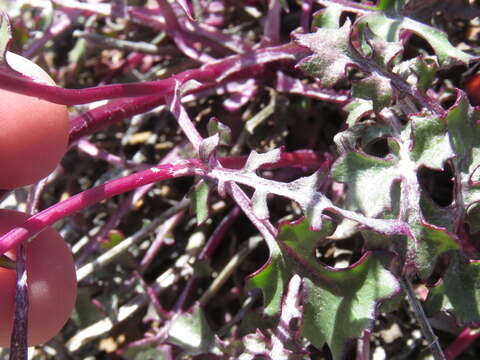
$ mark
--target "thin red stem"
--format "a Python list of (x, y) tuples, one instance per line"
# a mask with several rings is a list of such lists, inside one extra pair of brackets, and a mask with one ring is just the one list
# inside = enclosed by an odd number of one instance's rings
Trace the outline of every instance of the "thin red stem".
[(158, 166), (108, 182), (85, 191), (52, 206), (42, 211), (31, 217), (21, 225), (11, 230), (0, 238), (0, 254), (3, 254), (24, 241), (36, 235), (48, 226), (89, 206), (104, 200), (120, 194), (151, 183), (178, 177), (197, 175), (204, 175), (204, 171), (202, 162), (196, 159), (192, 159)]

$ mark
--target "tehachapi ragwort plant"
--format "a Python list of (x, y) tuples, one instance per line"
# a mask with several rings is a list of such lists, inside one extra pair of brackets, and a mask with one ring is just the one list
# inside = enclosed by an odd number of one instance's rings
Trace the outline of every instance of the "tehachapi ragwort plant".
[[(131, 321), (141, 308), (151, 304), (155, 319), (141, 336), (126, 329), (122, 335), (129, 343), (115, 342), (115, 351), (122, 357), (186, 358), (269, 359), (346, 358), (353, 353), (352, 341), (357, 341), (357, 359), (368, 359), (379, 314), (398, 310), (405, 295), (435, 359), (446, 358), (426, 315), (450, 314), (464, 329), (444, 352), (452, 359), (474, 340), (474, 327), (480, 320), (480, 293), (478, 263), (480, 136), (478, 110), (472, 107), (466, 94), (445, 78), (479, 60), (473, 53), (460, 50), (438, 26), (440, 19), (425, 19), (426, 12), (450, 11), (445, 15), (467, 23), (480, 12), (475, 5), (459, 0), (455, 11), (442, 1), (392, 0), (365, 1), (325, 0), (294, 2), (274, 0), (233, 5), (222, 1), (158, 1), (143, 7), (117, 1), (96, 3), (54, 0), (56, 16), (38, 39), (22, 43), (21, 33), (28, 26), (25, 17), (13, 17), (13, 40), (29, 57), (47, 48), (48, 40), (61, 38), (76, 26), (82, 25), (62, 80), (88, 69), (88, 44), (123, 53), (121, 65), (105, 64), (103, 84), (71, 89), (38, 83), (10, 68), (2, 56), (0, 67), (0, 88), (60, 104), (76, 106), (69, 137), (70, 148), (105, 161), (121, 171), (103, 174), (103, 180), (55, 202), (45, 187), (58, 181), (45, 179), (30, 189), (26, 205), (34, 214), (43, 193), (51, 204), (0, 238), (2, 255), (55, 223), (63, 221), (65, 229), (79, 227), (67, 218), (92, 206), (108, 215), (108, 220), (93, 216), (99, 225), (84, 241), (72, 239), (81, 291), (74, 324), (64, 330), (66, 342), (56, 341), (56, 350), (88, 356), (87, 344), (107, 335), (115, 325)], [(211, 325), (219, 318), (208, 307), (225, 282), (256, 250), (258, 233), (267, 245), (268, 255), (240, 285), (237, 277), (228, 294), (246, 301), (235, 313), (225, 305), (221, 326)], [(167, 181), (165, 194), (177, 194), (160, 215), (141, 210), (146, 223), (129, 237), (119, 230), (123, 219), (149, 201), (148, 194), (160, 194), (154, 184)], [(214, 267), (228, 232), (240, 219), (254, 225), (239, 237), (252, 237), (215, 272)], [(266, 17), (256, 25), (264, 33), (248, 38), (240, 36), (242, 27), (227, 32), (226, 15), (235, 10), (257, 19), (263, 10)], [(127, 143), (160, 144), (172, 148), (163, 158), (145, 155), (145, 145), (127, 160)], [(145, 41), (129, 41), (119, 29), (136, 28), (139, 22), (161, 36)], [(1, 22), (0, 46), (4, 55), (12, 38), (5, 14)], [(282, 13), (298, 13), (298, 28), (285, 34)], [(166, 239), (176, 231), (188, 239), (182, 253)], [(126, 73), (142, 77), (135, 67), (146, 68), (145, 81), (121, 82)], [(341, 242), (350, 242), (347, 262), (340, 265)], [(26, 353), (25, 333), (23, 346), (12, 346), (12, 359)], [(104, 205), (103, 201), (128, 192), (118, 204)], [(429, 294), (420, 303), (412, 283)], [(85, 319), (93, 303), (103, 314)], [(102, 278), (96, 289), (104, 296), (96, 296), (87, 286)], [(175, 185), (180, 177), (194, 179), (193, 185)], [(135, 285), (142, 289), (132, 298), (124, 293)], [(148, 134), (147, 139), (131, 141), (131, 133)], [(148, 125), (149, 114), (158, 115), (158, 125)], [(25, 329), (22, 316), (16, 316), (15, 327)], [(118, 274), (114, 282), (105, 270), (109, 266)], [(329, 245), (335, 261), (327, 264)], [(212, 274), (218, 274), (210, 285), (203, 284)], [(130, 264), (122, 259), (130, 248)], [(120, 146), (109, 144), (108, 137), (116, 139)], [(315, 115), (317, 125), (305, 121)], [(313, 104), (323, 104), (324, 115)], [(208, 241), (197, 240), (209, 232)], [(443, 188), (438, 182), (450, 177)], [(188, 205), (195, 220), (189, 221)], [(155, 239), (144, 241), (154, 231)], [(23, 316), (29, 309), (19, 308)], [(93, 107), (79, 106), (96, 102)], [(338, 126), (332, 131), (326, 124)], [(195, 122), (192, 113), (200, 114)]]

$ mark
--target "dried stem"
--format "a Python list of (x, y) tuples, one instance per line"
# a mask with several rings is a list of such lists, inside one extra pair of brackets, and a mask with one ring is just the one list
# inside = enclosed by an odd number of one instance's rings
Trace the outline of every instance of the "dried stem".
[(416, 317), (421, 329), (423, 334), (427, 341), (431, 350), (435, 360), (446, 360), (445, 356), (440, 345), (438, 338), (434, 333), (427, 318), (421, 305), (415, 294), (414, 290), (411, 283), (409, 279), (405, 277), (401, 282), (403, 288), (407, 295), (407, 299)]

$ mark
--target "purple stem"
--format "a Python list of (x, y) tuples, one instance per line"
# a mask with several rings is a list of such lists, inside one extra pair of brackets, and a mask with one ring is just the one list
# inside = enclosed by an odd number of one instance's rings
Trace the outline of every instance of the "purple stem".
[(140, 282), (141, 285), (145, 290), (160, 320), (161, 319), (168, 319), (171, 317), (169, 312), (164, 309), (162, 305), (161, 305), (155, 292), (154, 289), (146, 284), (142, 276), (138, 271), (134, 271), (134, 275), (136, 279)]
[(251, 201), (245, 193), (236, 183), (230, 181), (225, 184), (226, 189), (241, 209), (253, 224), (259, 231), (264, 238), (270, 250), (275, 249), (276, 247), (276, 242), (277, 230), (274, 225), (272, 225), (268, 219), (261, 219), (257, 217), (254, 213), (252, 208)]
[(176, 3), (181, 7), (188, 19), (193, 21), (194, 19), (191, 12), (190, 7), (186, 0), (175, 0)]
[(144, 113), (164, 104), (164, 96), (146, 96), (142, 97), (129, 98), (111, 101), (107, 104), (86, 112), (72, 119), (71, 120), (71, 127), (69, 137), (69, 144), (72, 144), (83, 137), (90, 135), (103, 129), (115, 123), (139, 114)]
[[(97, 236), (95, 238), (91, 238), (81, 255), (77, 257), (76, 262), (77, 265), (82, 263), (86, 257), (88, 257), (92, 251), (96, 249), (98, 245), (98, 241), (104, 240), (107, 236), (110, 230), (117, 226), (123, 217), (133, 208), (134, 204), (146, 195), (155, 184), (155, 182), (147, 185), (138, 187), (132, 192), (128, 196), (119, 206), (116, 212), (111, 216), (109, 218), (99, 231)], [(177, 146), (166, 155), (158, 165), (164, 165), (179, 160), (179, 152), (182, 150)]]
[[(276, 47), (262, 49), (250, 54), (233, 56), (205, 66), (195, 70), (188, 70), (164, 80), (160, 80), (155, 82), (131, 84), (141, 87), (147, 84), (154, 87), (158, 85), (158, 92), (154, 95), (116, 100), (82, 114), (72, 119), (69, 142), (72, 143), (83, 137), (100, 130), (116, 122), (121, 121), (134, 115), (143, 113), (163, 104), (165, 95), (172, 95), (178, 82), (182, 83), (191, 79), (198, 81), (212, 81), (204, 86), (191, 90), (192, 94), (202, 92), (208, 86), (218, 86), (225, 82), (227, 77), (236, 76), (242, 78), (249, 78), (257, 72), (263, 72), (263, 64), (280, 60), (293, 60), (302, 56), (304, 49), (293, 44), (288, 44)], [(92, 95), (88, 92), (95, 89), (69, 90), (27, 82), (36, 86), (34, 96), (45, 98), (40, 95), (43, 88), (53, 89), (67, 95), (71, 91), (83, 92)], [(123, 85), (107, 85), (96, 89), (105, 89), (107, 93), (113, 87)], [(2, 83), (2, 75), (0, 71), (0, 87), (4, 87), (7, 83)], [(12, 90), (24, 93), (25, 89), (19, 89), (15, 86)], [(329, 96), (325, 96), (323, 100), (329, 100)], [(53, 98), (46, 99), (55, 102)], [(248, 67), (253, 71), (247, 72)], [(60, 98), (56, 97), (57, 103)], [(96, 100), (92, 97), (91, 101)]]
[(103, 160), (116, 167), (125, 168), (130, 168), (140, 170), (144, 170), (151, 165), (137, 163), (133, 161), (123, 159), (116, 155), (110, 153), (104, 150), (99, 148), (92, 143), (84, 139), (80, 139), (76, 145), (78, 150), (83, 153), (87, 154), (93, 158)]
[(224, 217), (220, 223), (216, 228), (208, 240), (205, 246), (198, 257), (199, 261), (210, 259), (217, 248), (220, 244), (226, 233), (235, 222), (242, 213), (240, 207), (236, 206)]
[[(52, 23), (45, 31), (42, 37), (36, 40), (26, 49), (22, 52), (22, 56), (27, 58), (31, 58), (39, 52), (44, 46), (47, 42), (59, 36), (69, 29), (74, 25), (76, 19), (80, 16), (81, 12), (77, 10), (78, 11), (71, 11), (63, 12), (55, 11), (56, 15), (60, 15), (60, 19), (56, 22)], [(52, 17), (56, 20), (56, 16)]]
[(166, 0), (156, 0), (162, 12), (166, 25), (166, 31), (173, 40), (179, 49), (187, 56), (201, 63), (208, 63), (216, 60), (204, 52), (197, 50), (194, 46), (194, 42), (192, 38), (183, 32), (178, 22), (178, 18), (172, 8), (171, 4)]
[(328, 102), (337, 103), (341, 105), (345, 105), (350, 99), (350, 96), (344, 93), (336, 92), (332, 90), (319, 88), (312, 85), (306, 84), (300, 80), (286, 75), (283, 72), (279, 71), (277, 73), (276, 85), (276, 89), (280, 92), (288, 93), (293, 94), (297, 94), (316, 99)]
[(197, 287), (198, 280), (198, 276), (194, 273), (193, 273), (188, 280), (186, 285), (183, 289), (178, 299), (175, 303), (172, 312), (175, 314), (179, 314), (182, 312), (187, 301), (190, 297)]
[(300, 335), (300, 328), (291, 329), (291, 326), (296, 319), (301, 320), (302, 316), (300, 301), (301, 297), (300, 295), (301, 291), (302, 281), (301, 277), (296, 273), (290, 280), (282, 299), (282, 305), (279, 323), (275, 331), (275, 336), (272, 337), (272, 347), (271, 352), (272, 358), (279, 358), (287, 352), (287, 349), (298, 350), (297, 340)]
[(312, 0), (304, 0), (301, 5), (301, 10), (300, 25), (305, 33), (311, 32), (310, 31), (310, 22), (312, 7)]
[(216, 28), (194, 20), (185, 16), (179, 6), (172, 4), (171, 7), (174, 11), (175, 7), (180, 8), (175, 11), (176, 15), (175, 19), (177, 23), (177, 31), (183, 32), (185, 37), (191, 38), (196, 41), (201, 41), (205, 47), (211, 47), (222, 54), (230, 54), (231, 52), (241, 54), (252, 50), (252, 47), (246, 40), (223, 33)]
[(42, 193), (49, 181), (49, 177), (46, 177), (30, 187), (27, 198), (27, 207), (26, 212), (29, 214), (35, 214), (38, 210), (39, 203), (40, 199), (40, 197)]
[(68, 105), (84, 104), (100, 100), (144, 96), (143, 100), (138, 103), (129, 104), (128, 100), (123, 106), (129, 112), (131, 107), (146, 106), (142, 103), (153, 101), (159, 104), (162, 97), (172, 95), (178, 82), (183, 83), (189, 80), (196, 80), (200, 86), (182, 95), (199, 91), (207, 87), (217, 86), (235, 75), (235, 80), (256, 76), (258, 72), (263, 73), (265, 64), (281, 60), (295, 61), (307, 53), (306, 49), (290, 43), (281, 46), (265, 48), (243, 55), (234, 55), (205, 65), (198, 69), (187, 70), (167, 79), (145, 82), (107, 85), (82, 89), (66, 89), (34, 81), (30, 78), (14, 71), (5, 64), (0, 65), (0, 88), (19, 93), (40, 98), (51, 102)]
[(370, 342), (371, 333), (369, 330), (365, 330), (362, 332), (362, 336), (358, 339), (357, 345), (357, 349), (356, 360), (367, 360), (371, 359)]
[(366, 14), (375, 11), (375, 8), (371, 6), (363, 5), (352, 1), (346, 0), (316, 0), (316, 2), (326, 7), (330, 4), (332, 4), (341, 5), (344, 10), (344, 11), (348, 11), (360, 14)]
[(473, 329), (467, 326), (457, 337), (452, 343), (448, 345), (444, 352), (445, 358), (448, 360), (453, 360), (457, 358), (461, 354), (476, 340), (480, 337), (480, 329), (477, 328)]
[(15, 315), (10, 347), (11, 347), (10, 360), (26, 360), (28, 353), (27, 343), (28, 331), (28, 309), (29, 305), (27, 279), (26, 262), (26, 250), (24, 244), (19, 244), (17, 252), (16, 267), (16, 282), (15, 305)]
[(265, 23), (264, 28), (264, 41), (265, 45), (274, 45), (280, 43), (280, 31), (281, 7), (280, 0), (269, 0), (269, 5)]
[(126, 176), (92, 188), (54, 205), (42, 211), (31, 217), (20, 226), (13, 229), (0, 238), (0, 254), (4, 253), (28, 239), (34, 236), (53, 223), (98, 202), (145, 185), (155, 182), (178, 177), (198, 175), (205, 176), (205, 170), (201, 161), (196, 159), (190, 159), (169, 164), (157, 166), (137, 173)]
[(148, 267), (155, 258), (164, 243), (164, 240), (167, 234), (172, 231), (185, 214), (185, 210), (181, 210), (171, 217), (164, 223), (161, 226), (158, 230), (155, 239), (148, 249), (143, 258), (140, 264), (139, 273), (144, 273)]
[(160, 303), (154, 289), (152, 287), (148, 286), (147, 287), (147, 293), (154, 308), (160, 318), (166, 319), (170, 318), (170, 313), (164, 309), (162, 305)]
[(178, 81), (172, 96), (167, 98), (167, 105), (170, 111), (178, 121), (179, 126), (182, 130), (191, 144), (192, 144), (197, 154), (198, 154), (200, 150), (200, 146), (203, 139), (198, 132), (181, 103), (179, 94), (180, 92), (180, 85), (181, 85)]

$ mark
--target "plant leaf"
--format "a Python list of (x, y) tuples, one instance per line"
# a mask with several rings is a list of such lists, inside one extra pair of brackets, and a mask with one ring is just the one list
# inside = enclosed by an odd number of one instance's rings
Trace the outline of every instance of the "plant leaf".
[[(394, 219), (400, 216), (408, 223), (411, 233), (403, 250), (399, 249), (400, 253), (405, 252), (406, 266), (416, 268), (424, 278), (429, 276), (438, 257), (443, 253), (459, 247), (458, 240), (449, 226), (443, 227), (441, 223), (429, 224), (424, 217), (421, 200), (423, 191), (418, 181), (417, 173), (424, 166), (434, 169), (443, 169), (444, 162), (454, 158), (455, 154), (451, 146), (445, 119), (427, 113), (410, 116), (410, 121), (396, 134), (390, 133), (377, 125), (367, 126), (368, 122), (361, 123), (345, 131), (353, 134), (348, 142), (354, 148), (347, 151), (337, 160), (332, 169), (332, 174), (336, 180), (344, 183), (348, 186), (346, 204), (349, 209), (358, 210), (370, 217), (379, 217), (385, 219)], [(364, 146), (373, 140), (384, 137), (390, 138), (390, 152), (384, 159), (366, 154), (360, 149), (356, 148), (359, 144)], [(378, 242), (390, 241), (383, 237), (378, 239), (371, 234), (369, 243), (376, 248), (386, 246)], [(434, 206), (428, 206), (428, 218), (435, 218), (439, 220), (439, 213)], [(394, 183), (399, 183), (401, 191), (395, 190)], [(395, 240), (396, 246), (403, 246), (401, 241)]]
[(474, 57), (454, 47), (449, 41), (447, 35), (443, 32), (435, 28), (404, 16), (380, 13), (376, 12), (365, 16), (360, 21), (360, 23), (366, 23), (375, 34), (389, 42), (397, 42), (401, 40), (401, 32), (407, 30), (412, 32), (421, 37), (430, 44), (438, 58), (441, 67), (446, 68), (456, 65), (463, 64), (468, 64)]
[(414, 146), (411, 152), (411, 158), (415, 161), (418, 166), (425, 166), (432, 169), (443, 170), (443, 165), (445, 161), (455, 156), (448, 137), (446, 133), (446, 124), (442, 119), (426, 114), (420, 115), (413, 115), (409, 118), (411, 119), (414, 143)]
[(403, 46), (401, 42), (386, 41), (383, 37), (379, 36), (372, 32), (367, 23), (359, 22), (358, 26), (363, 36), (365, 44), (361, 47), (365, 51), (365, 55), (369, 55), (383, 68), (387, 70), (391, 70), (395, 62), (400, 59), (400, 56), (403, 51)]
[(341, 28), (337, 29), (329, 28), (322, 28), (311, 34), (296, 34), (294, 38), (299, 45), (306, 47), (311, 50), (314, 54), (301, 61), (298, 65), (305, 72), (312, 76), (318, 77), (323, 87), (331, 87), (345, 77), (346, 67), (352, 65), (357, 64), (356, 55), (352, 50), (350, 44), (350, 40), (351, 22), (347, 19)]
[(354, 84), (352, 90), (352, 95), (354, 98), (358, 98), (366, 100), (371, 100), (373, 105), (373, 110), (377, 113), (392, 103), (393, 99), (393, 88), (390, 79), (379, 75), (376, 73), (372, 73), (367, 77)]
[(392, 12), (390, 11), (396, 12), (400, 11), (405, 6), (406, 0), (378, 0), (378, 1), (376, 5), (376, 10), (388, 12)]
[(354, 125), (358, 122), (363, 118), (369, 115), (373, 112), (373, 102), (370, 100), (358, 99), (354, 99), (350, 102), (344, 106), (343, 110), (349, 113), (346, 122), (350, 127)]
[(191, 208), (196, 215), (197, 225), (201, 225), (208, 219), (209, 215), (209, 199), (211, 187), (208, 183), (201, 179), (194, 187), (191, 191), (189, 195), (191, 202)]
[(184, 351), (184, 354), (193, 355), (193, 356), (202, 354), (211, 353), (221, 356), (221, 352), (217, 346), (218, 340), (213, 332), (208, 325), (202, 311), (198, 305), (194, 307), (194, 308), (191, 314), (185, 313), (179, 315), (173, 319), (169, 331), (167, 341), (181, 347)]
[(427, 279), (431, 274), (437, 261), (438, 257), (446, 252), (459, 249), (459, 244), (454, 234), (450, 233), (445, 229), (437, 227), (433, 225), (425, 223), (422, 223), (412, 227), (417, 241), (416, 245), (411, 241), (409, 241), (410, 253), (415, 254), (415, 265), (423, 279)]
[(343, 6), (333, 3), (332, 2), (329, 6), (322, 9), (315, 14), (312, 23), (312, 25), (319, 28), (323, 28), (338, 29), (340, 22), (340, 18), (343, 12)]
[(480, 117), (480, 112), (472, 108), (464, 92), (458, 91), (457, 99), (455, 103), (449, 110), (446, 120), (453, 150), (457, 156), (452, 161), (456, 178), (457, 185), (461, 191), (457, 194), (463, 198), (459, 200), (463, 204), (467, 212), (471, 206), (480, 200), (480, 128), (477, 122)]
[(440, 285), (430, 290), (426, 304), (427, 313), (433, 314), (441, 310), (451, 311), (462, 324), (475, 323), (480, 322), (480, 261), (467, 261), (461, 257), (458, 253), (451, 257), (451, 262), (446, 272)]
[(339, 159), (334, 165), (332, 169), (332, 174), (336, 180), (348, 184), (347, 201), (347, 208), (354, 210), (359, 210), (367, 216), (371, 217), (375, 217), (379, 215), (387, 209), (391, 208), (391, 189), (393, 182), (400, 177), (396, 169), (396, 165), (398, 161), (395, 157), (384, 159), (368, 155), (364, 153), (356, 151), (352, 151)]
[(313, 256), (315, 247), (332, 231), (332, 224), (325, 220), (320, 232), (309, 231), (310, 225), (307, 219), (296, 223), (285, 223), (281, 225), (278, 237), (278, 248), (272, 253), (268, 263), (249, 280), (249, 288), (261, 288), (264, 294), (265, 310), (268, 315), (277, 314), (280, 309), (281, 297), (289, 280), (296, 274), (303, 278), (304, 294), (304, 317), (302, 334), (317, 347), (321, 348), (325, 342), (330, 346), (334, 359), (340, 359), (344, 353), (346, 343), (353, 338), (360, 336), (363, 331), (372, 327), (377, 305), (383, 300), (393, 296), (399, 291), (399, 284), (393, 275), (382, 267), (379, 256), (367, 253), (360, 261), (345, 269), (333, 269), (320, 264)]

